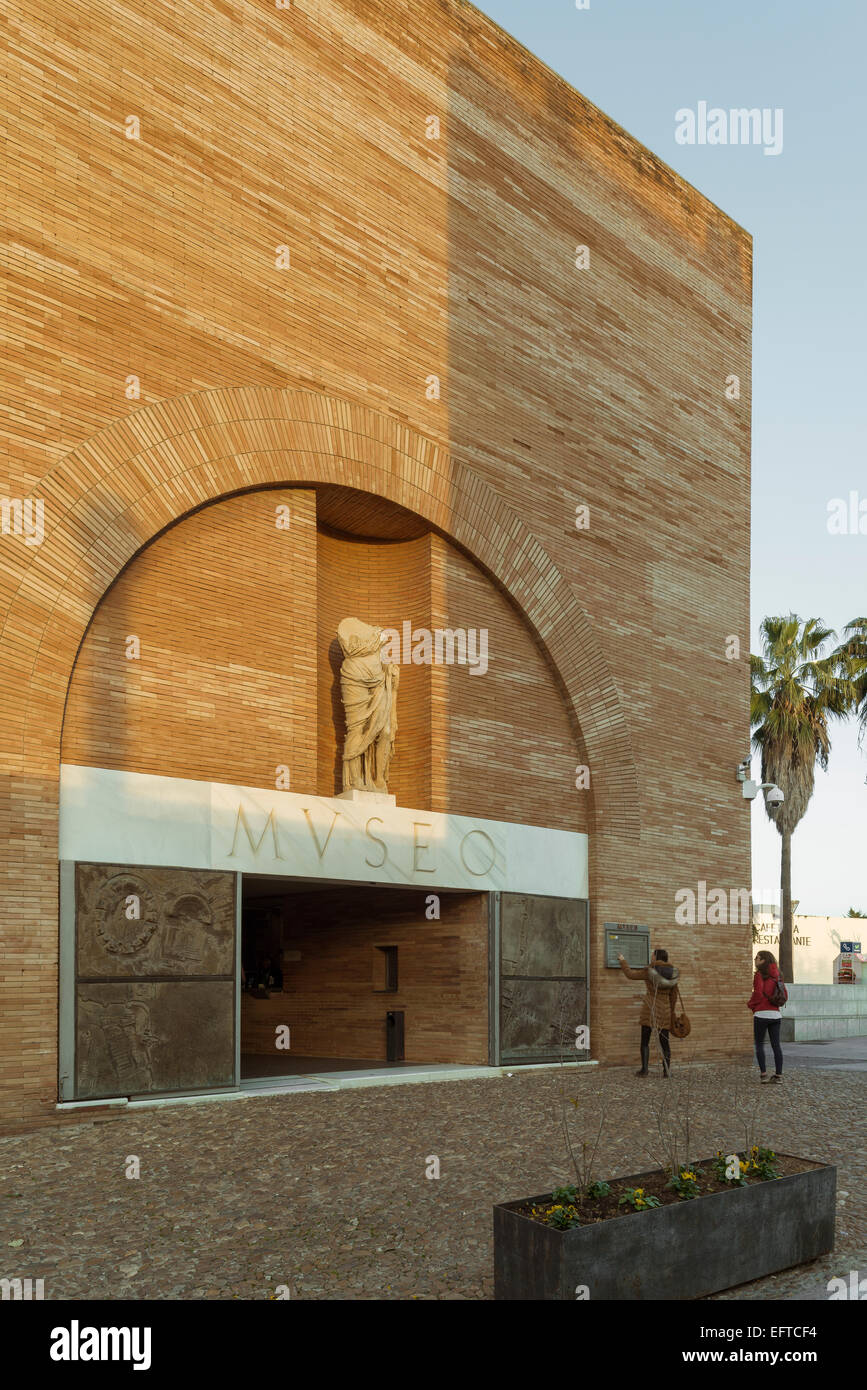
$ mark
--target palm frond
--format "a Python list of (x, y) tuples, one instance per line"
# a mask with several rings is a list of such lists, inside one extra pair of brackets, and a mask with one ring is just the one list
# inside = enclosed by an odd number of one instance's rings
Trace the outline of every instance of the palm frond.
[(837, 640), (837, 633), (816, 617), (802, 621), (795, 613), (765, 617), (760, 627), (762, 656), (751, 655), (751, 738), (754, 749), (761, 753), (763, 780), (777, 783), (787, 798), (773, 820), (780, 834), (790, 834), (806, 812), (813, 790), (816, 765), (826, 770), (831, 750), (829, 723), (846, 718), (859, 702), (859, 678), (867, 673), (867, 620), (857, 619), (846, 628), (847, 642), (825, 653), (826, 644)]

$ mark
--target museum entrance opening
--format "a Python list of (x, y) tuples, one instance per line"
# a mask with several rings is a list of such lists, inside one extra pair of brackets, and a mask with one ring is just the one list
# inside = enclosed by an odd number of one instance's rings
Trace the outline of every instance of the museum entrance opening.
[(485, 1065), (488, 1061), (487, 1012), (488, 984), (488, 894), (303, 880), (243, 874), (241, 894), (240, 1081), (429, 1064)]
[(137, 1100), (207, 1091), (337, 1085), (345, 1072), (358, 1084), (358, 1073), (541, 1064), (588, 1052), (588, 905), (586, 900), (507, 892), (365, 883), (221, 870), (65, 860), (61, 861), (60, 1090), (62, 1102), (93, 1102), (106, 1098)]

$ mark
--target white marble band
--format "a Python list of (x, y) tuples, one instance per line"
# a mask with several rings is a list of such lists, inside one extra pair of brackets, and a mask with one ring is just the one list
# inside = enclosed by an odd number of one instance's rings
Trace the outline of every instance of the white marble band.
[(65, 860), (220, 869), (297, 878), (452, 889), (496, 890), (575, 898), (588, 897), (588, 837), (583, 833), (429, 812), (357, 800), (309, 796), (283, 791), (131, 773), (74, 765), (61, 766), (60, 859)]

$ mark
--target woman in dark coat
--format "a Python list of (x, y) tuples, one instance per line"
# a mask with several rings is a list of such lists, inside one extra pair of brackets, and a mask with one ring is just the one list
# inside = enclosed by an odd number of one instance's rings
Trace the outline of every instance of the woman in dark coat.
[[(769, 951), (759, 951), (754, 959), (756, 968), (753, 983), (753, 991), (747, 1005), (753, 1013), (755, 1053), (760, 1070), (760, 1083), (781, 1083), (783, 1070), (783, 1056), (780, 1043), (781, 1017), (780, 1010), (771, 1001), (777, 981), (782, 979), (775, 957)], [(769, 1035), (775, 1062), (775, 1074), (769, 1077), (766, 1072), (765, 1049), (764, 1041), (766, 1031)]]
[(663, 1059), (663, 1077), (669, 1077), (671, 1056), (669, 1038), (674, 1000), (676, 996), (680, 971), (670, 963), (667, 950), (657, 949), (653, 952), (649, 966), (638, 969), (631, 969), (622, 955), (618, 955), (618, 962), (623, 973), (631, 980), (642, 980), (645, 984), (645, 994), (639, 1019), (641, 1030), (641, 1066), (636, 1075), (645, 1076), (649, 1075), (649, 1051), (651, 1034), (657, 1032)]

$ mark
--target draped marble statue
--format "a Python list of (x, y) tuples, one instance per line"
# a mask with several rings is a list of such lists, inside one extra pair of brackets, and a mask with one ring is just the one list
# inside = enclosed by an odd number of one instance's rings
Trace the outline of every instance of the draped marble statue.
[(346, 728), (343, 755), (343, 789), (387, 793), (387, 781), (397, 730), (396, 710), (399, 669), (398, 665), (382, 663), (381, 650), (383, 638), (381, 629), (348, 617), (338, 625), (337, 634), (344, 656), (340, 676)]

